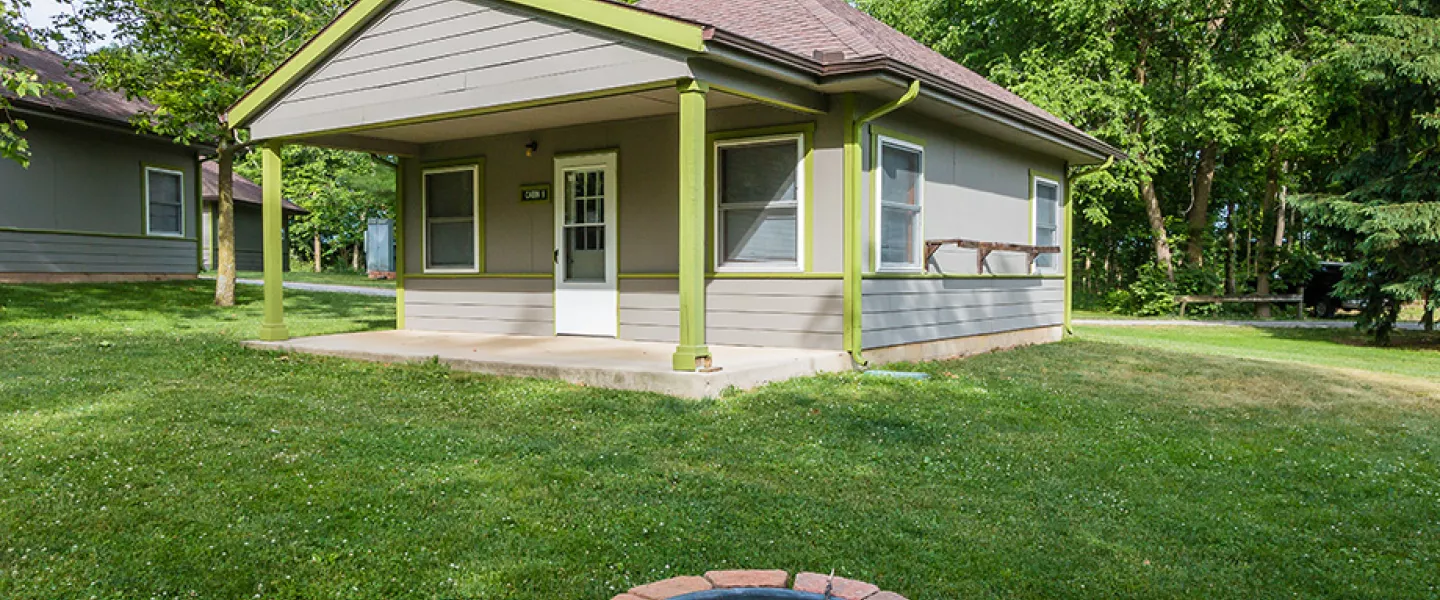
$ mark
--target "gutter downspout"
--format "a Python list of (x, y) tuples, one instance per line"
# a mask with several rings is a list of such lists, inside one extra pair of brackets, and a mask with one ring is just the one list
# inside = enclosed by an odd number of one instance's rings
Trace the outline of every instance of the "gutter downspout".
[(844, 96), (844, 111), (847, 119), (844, 143), (845, 177), (844, 184), (844, 324), (844, 344), (854, 363), (862, 367), (868, 364), (862, 354), (862, 266), (864, 261), (861, 199), (862, 173), (863, 169), (861, 139), (865, 125), (913, 102), (920, 93), (921, 83), (917, 78), (901, 97), (856, 119), (855, 95), (851, 93)]
[(1065, 186), (1065, 207), (1064, 241), (1065, 283), (1063, 329), (1065, 335), (1075, 335), (1072, 323), (1073, 313), (1073, 289), (1074, 285), (1073, 270), (1074, 263), (1073, 248), (1073, 225), (1074, 221), (1073, 184), (1083, 179), (1106, 171), (1112, 167), (1116, 158), (1112, 155), (1107, 158), (1106, 162), (1098, 167), (1078, 173), (1072, 177), (1068, 177)]

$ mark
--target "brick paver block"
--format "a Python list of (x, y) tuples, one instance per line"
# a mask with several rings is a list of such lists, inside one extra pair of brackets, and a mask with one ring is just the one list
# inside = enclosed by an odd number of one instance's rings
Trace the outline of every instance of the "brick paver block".
[(646, 600), (644, 599), (627, 593), (623, 593), (612, 598), (612, 600)]
[(695, 576), (680, 576), (636, 587), (629, 590), (629, 594), (648, 600), (666, 600), (670, 598), (690, 593), (713, 589), (711, 584), (706, 578)]
[(880, 588), (872, 584), (839, 577), (835, 577), (814, 573), (799, 573), (795, 579), (794, 590), (818, 594), (824, 594), (829, 583), (832, 596), (843, 600), (864, 600), (880, 592)]
[(723, 571), (709, 571), (704, 575), (717, 589), (736, 588), (785, 588), (788, 581), (788, 572), (781, 570), (725, 570)]
[(907, 600), (907, 599), (893, 592), (883, 591), (865, 600)]

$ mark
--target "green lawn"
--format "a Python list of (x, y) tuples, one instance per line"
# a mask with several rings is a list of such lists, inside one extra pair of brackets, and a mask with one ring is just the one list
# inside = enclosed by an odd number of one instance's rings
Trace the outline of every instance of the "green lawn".
[[(186, 283), (137, 286), (0, 286), (0, 598), (473, 598), (603, 600), (633, 584), (725, 566), (830, 571), (878, 583), (917, 600), (971, 598), (1434, 598), (1440, 591), (1440, 392), (1420, 386), (1436, 364), (1433, 354), (1356, 348), (1367, 360), (1342, 355), (1344, 367), (1378, 374), (1363, 380), (1303, 357), (1347, 351), (1324, 339), (1265, 338), (1239, 329), (1205, 343), (1194, 331), (1086, 329), (1066, 343), (920, 367), (938, 376), (928, 383), (839, 375), (790, 382), (714, 401), (698, 402), (540, 382), (450, 373), (434, 365), (392, 366), (247, 351), (235, 344), (259, 328), (259, 289), (241, 288), (239, 309), (210, 308), (208, 285)], [(286, 314), (296, 335), (391, 327), (393, 300), (344, 295), (288, 293)], [(1260, 350), (1280, 353), (1263, 362), (1235, 357)], [(1418, 366), (1384, 368), (1385, 358)]]
[[(353, 272), (328, 271), (317, 273), (305, 270), (293, 270), (285, 273), (284, 280), (290, 282), (371, 287), (392, 289), (396, 286), (394, 280), (371, 280), (365, 273)], [(241, 279), (263, 279), (263, 272), (239, 271), (236, 277)], [(217, 273), (211, 271), (200, 274), (206, 278), (214, 278)]]

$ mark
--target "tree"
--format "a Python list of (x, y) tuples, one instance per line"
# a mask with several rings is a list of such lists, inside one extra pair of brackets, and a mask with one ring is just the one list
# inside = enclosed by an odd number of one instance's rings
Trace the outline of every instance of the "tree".
[(158, 108), (137, 118), (137, 126), (188, 143), (203, 143), (215, 146), (219, 172), (216, 304), (226, 306), (234, 304), (235, 264), (232, 174), (235, 158), (249, 149), (241, 133), (224, 120), (228, 108), (345, 6), (344, 0), (78, 0), (84, 3), (62, 25), (71, 47), (83, 49), (97, 41), (86, 23), (105, 21), (114, 25), (114, 43), (88, 55), (85, 60), (97, 71), (97, 85), (147, 99)]
[(1373, 331), (1378, 343), (1388, 343), (1403, 302), (1424, 301), (1425, 322), (1433, 324), (1433, 312), (1440, 285), (1440, 19), (1427, 11), (1415, 9), (1408, 13), (1371, 18), (1369, 30), (1356, 34), (1336, 50), (1323, 76), (1326, 83), (1341, 91), (1333, 97), (1329, 145), (1341, 159), (1329, 175), (1329, 188), (1306, 199), (1303, 207), (1325, 231), (1331, 247), (1355, 252), (1356, 258), (1346, 269), (1341, 291), (1367, 300), (1358, 325)]
[[(363, 242), (369, 217), (392, 218), (395, 181), (393, 167), (365, 153), (301, 146), (287, 146), (282, 153), (286, 174), (283, 187), (284, 196), (311, 212), (291, 223), (289, 232), (292, 251), (302, 256), (308, 255), (318, 273), (327, 256), (335, 256), (348, 249), (354, 261), (359, 259), (356, 250)], [(253, 154), (236, 166), (246, 177), (258, 177), (262, 166)]]
[[(15, 117), (11, 112), (11, 99), (69, 94), (71, 90), (63, 84), (42, 81), (36, 73), (20, 65), (12, 57), (4, 56), (0, 61), (0, 159), (12, 160), (28, 168), (30, 155), (28, 143), (22, 133), (28, 129), (27, 121)], [(25, 48), (37, 47), (37, 41), (32, 31), (22, 23), (21, 11), (29, 6), (28, 0), (0, 0), (0, 46), (13, 45)]]

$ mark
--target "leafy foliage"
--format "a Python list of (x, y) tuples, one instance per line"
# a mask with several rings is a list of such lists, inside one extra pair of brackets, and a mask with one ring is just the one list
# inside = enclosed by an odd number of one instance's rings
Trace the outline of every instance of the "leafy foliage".
[[(393, 218), (395, 191), (394, 169), (368, 154), (296, 145), (284, 147), (282, 157), (284, 164), (283, 194), (286, 198), (309, 210), (310, 214), (292, 221), (289, 234), (292, 254), (314, 261), (314, 241), (317, 236), (321, 241), (321, 262), (336, 262), (341, 251), (363, 243), (367, 218)], [(260, 181), (261, 167), (258, 154), (252, 154), (236, 168), (239, 172), (255, 181)]]
[[(30, 155), (29, 145), (23, 134), (28, 128), (27, 122), (14, 116), (11, 112), (13, 99), (51, 95), (62, 95), (70, 93), (69, 87), (59, 83), (42, 81), (34, 71), (23, 67), (11, 57), (3, 56), (0, 60), (0, 159), (12, 160), (28, 168)], [(27, 48), (37, 47), (36, 35), (22, 23), (21, 10), (29, 6), (28, 0), (0, 0), (0, 46), (11, 45)]]
[(1440, 19), (1416, 15), (1393, 15), (1374, 19), (1371, 28), (1337, 50), (1325, 76), (1342, 91), (1336, 97), (1336, 132), (1349, 144), (1360, 142), (1360, 149), (1332, 170), (1326, 191), (1312, 195), (1305, 209), (1324, 231), (1331, 246), (1355, 252), (1356, 261), (1347, 268), (1341, 290), (1368, 301), (1361, 314), (1362, 325), (1375, 329), (1381, 341), (1388, 338), (1404, 301), (1433, 300), (1440, 287), (1440, 111)]

